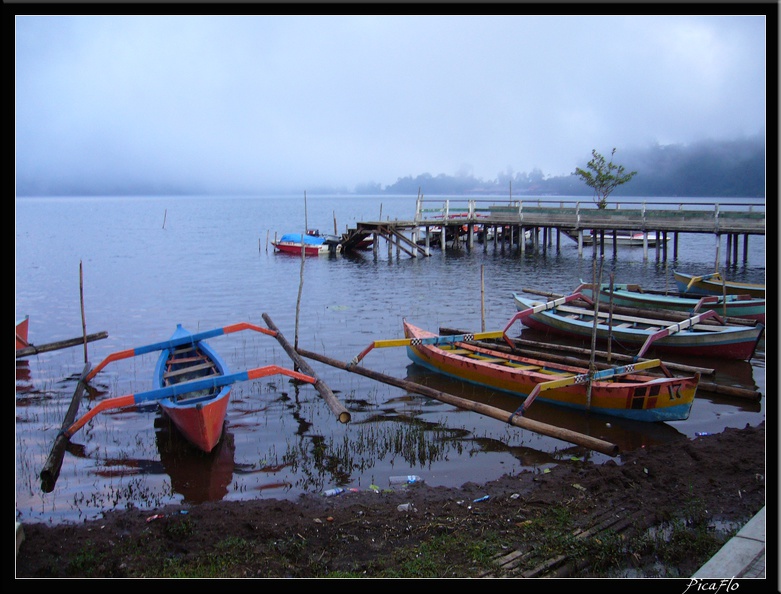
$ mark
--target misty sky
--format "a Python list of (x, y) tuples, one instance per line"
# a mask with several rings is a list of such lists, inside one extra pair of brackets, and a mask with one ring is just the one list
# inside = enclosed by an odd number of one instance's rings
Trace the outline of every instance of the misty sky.
[(16, 190), (58, 194), (70, 187), (115, 188), (123, 185), (185, 188), (197, 193), (259, 192), (286, 189), (301, 192), (324, 186), (353, 187), (371, 182), (388, 185), (405, 176), (469, 174), (490, 181), (500, 173), (541, 171), (547, 175), (566, 175), (588, 162), (593, 148), (608, 155), (614, 146), (621, 150), (654, 144), (688, 144), (704, 139), (727, 140), (764, 134), (766, 113), (766, 16), (465, 16), (144, 17), (16, 16)]

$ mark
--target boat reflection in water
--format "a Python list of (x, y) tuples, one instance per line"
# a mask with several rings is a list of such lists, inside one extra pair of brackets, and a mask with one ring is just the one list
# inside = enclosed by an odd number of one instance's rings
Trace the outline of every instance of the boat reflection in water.
[[(221, 501), (228, 493), (228, 488), (233, 478), (234, 466), (234, 435), (224, 426), (222, 439), (209, 454), (205, 453), (190, 444), (168, 418), (157, 415), (154, 421), (155, 429), (155, 439), (161, 459), (135, 458), (124, 456), (116, 458), (107, 457), (96, 460), (95, 476), (112, 479), (129, 477), (134, 475), (155, 476), (168, 475), (172, 491), (183, 496), (183, 503), (195, 504), (211, 501)], [(66, 446), (66, 451), (75, 458), (88, 459), (94, 456), (85, 445), (70, 440)]]
[(16, 382), (16, 394), (23, 394), (33, 391), (35, 389), (31, 378), (31, 372), (29, 362), (26, 360), (16, 360), (15, 378)]
[(199, 503), (222, 500), (228, 494), (228, 488), (233, 478), (235, 449), (234, 437), (227, 427), (223, 428), (222, 438), (211, 452), (206, 453), (192, 446), (166, 417), (158, 417), (155, 422), (156, 428), (155, 436), (163, 470), (170, 476), (172, 489), (183, 496), (185, 503)]
[[(661, 422), (655, 423), (640, 422), (597, 414), (586, 413), (537, 401), (527, 411), (523, 417), (615, 444), (621, 452), (631, 451), (642, 447), (688, 439), (685, 435), (669, 424)], [(508, 417), (520, 407), (523, 400), (510, 394), (492, 390), (439, 375), (415, 364), (407, 366), (407, 381), (417, 383), (456, 396), (491, 406), (508, 412)], [(547, 460), (536, 460), (537, 464), (557, 461), (548, 454), (536, 452)], [(531, 452), (525, 452), (524, 456), (529, 457)]]

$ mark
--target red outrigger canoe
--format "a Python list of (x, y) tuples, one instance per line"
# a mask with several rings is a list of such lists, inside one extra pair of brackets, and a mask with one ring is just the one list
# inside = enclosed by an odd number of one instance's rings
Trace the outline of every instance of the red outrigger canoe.
[(271, 375), (281, 374), (308, 383), (315, 384), (316, 378), (274, 365), (267, 366), (236, 373), (228, 373), (226, 363), (204, 340), (208, 338), (242, 330), (252, 330), (275, 336), (277, 332), (246, 323), (240, 323), (209, 331), (190, 333), (179, 324), (169, 340), (111, 354), (85, 377), (85, 381), (90, 381), (109, 362), (151, 352), (160, 351), (154, 374), (153, 387), (150, 391), (111, 398), (100, 403), (69, 426), (63, 433), (69, 438), (92, 418), (104, 410), (132, 406), (147, 402), (157, 401), (164, 414), (168, 416), (185, 438), (197, 448), (207, 453), (212, 451), (221, 439), (232, 384), (238, 381), (248, 381)]
[(30, 316), (26, 315), (22, 318), (16, 320), (16, 340), (15, 342), (17, 351), (21, 349), (29, 346), (28, 339), (29, 317)]

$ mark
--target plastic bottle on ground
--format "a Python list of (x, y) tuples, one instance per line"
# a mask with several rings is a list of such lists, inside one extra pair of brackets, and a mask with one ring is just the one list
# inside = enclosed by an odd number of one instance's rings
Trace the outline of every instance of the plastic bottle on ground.
[(420, 476), (416, 475), (406, 475), (402, 476), (391, 476), (389, 480), (391, 484), (411, 484), (421, 482), (423, 482), (423, 480)]

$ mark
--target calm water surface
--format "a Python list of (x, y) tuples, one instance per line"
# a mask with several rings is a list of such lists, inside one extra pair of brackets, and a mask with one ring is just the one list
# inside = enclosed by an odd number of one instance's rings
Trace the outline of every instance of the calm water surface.
[[(16, 316), (30, 314), (29, 341), (39, 345), (82, 336), (80, 264), (82, 268), (86, 333), (108, 331), (109, 338), (88, 344), (88, 358), (93, 367), (111, 353), (168, 339), (178, 323), (195, 332), (244, 321), (265, 327), (264, 312), (292, 344), (347, 362), (375, 340), (402, 337), (402, 318), (435, 332), (441, 327), (472, 329), (501, 329), (515, 312), (511, 293), (527, 288), (564, 294), (593, 276), (591, 251), (578, 256), (576, 243), (562, 236), (562, 245), (543, 254), (480, 246), (415, 259), (388, 251), (383, 240), (378, 251), (305, 259), (273, 252), (273, 237), (313, 226), (325, 233), (341, 232), (358, 221), (413, 218), (415, 197), (256, 197), (32, 198), (16, 200)], [(313, 361), (307, 361), (351, 413), (352, 422), (342, 425), (311, 385), (295, 385), (282, 375), (234, 385), (224, 438), (217, 450), (208, 456), (191, 450), (152, 407), (115, 410), (98, 415), (71, 439), (54, 492), (42, 492), (39, 476), (67, 411), (85, 361), (83, 346), (35, 355), (16, 363), (15, 435), (16, 520), (58, 522), (99, 517), (102, 511), (128, 508), (153, 509), (164, 504), (259, 498), (291, 498), (337, 486), (367, 490), (372, 484), (387, 489), (391, 475), (418, 474), (430, 485), (455, 486), (527, 470), (538, 471), (582, 457), (601, 462), (608, 457)], [(759, 424), (765, 417), (765, 341), (752, 362), (695, 361), (694, 365), (716, 368), (720, 379), (764, 394), (761, 403), (704, 393), (699, 394), (688, 421), (649, 425), (583, 414), (535, 403), (527, 416), (616, 443), (623, 450), (694, 437), (696, 433)], [(659, 262), (652, 248), (644, 261), (642, 248), (620, 248), (617, 258), (608, 245), (604, 275), (614, 272), (616, 282), (633, 282), (649, 289), (672, 289), (672, 269), (700, 273), (714, 270), (717, 239), (706, 234), (681, 236), (678, 261)], [(514, 411), (517, 399), (434, 376), (411, 364), (402, 347), (373, 350), (362, 362), (366, 368)], [(111, 363), (92, 381), (79, 414), (102, 399), (151, 389), (156, 353)], [(235, 372), (274, 363), (292, 369), (293, 363), (274, 337), (243, 331), (209, 341)], [(765, 238), (751, 236), (748, 257), (727, 269), (728, 278), (765, 283)], [(721, 240), (722, 270), (727, 243)]]

